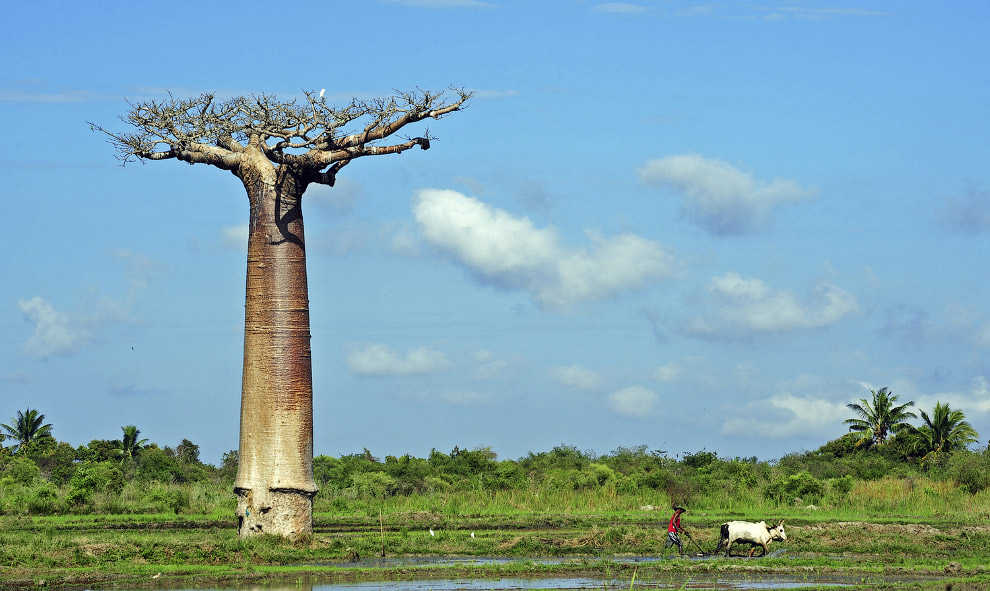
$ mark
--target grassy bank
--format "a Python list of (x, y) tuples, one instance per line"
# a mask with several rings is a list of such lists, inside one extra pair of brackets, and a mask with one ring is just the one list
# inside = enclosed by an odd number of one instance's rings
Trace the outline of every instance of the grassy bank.
[[(283, 580), (373, 580), (433, 576), (477, 576), (544, 575), (552, 572), (587, 573), (603, 577), (620, 575), (635, 567), (610, 560), (619, 555), (662, 555), (668, 510), (643, 509), (650, 504), (665, 507), (666, 499), (601, 490), (551, 493), (464, 491), (363, 500), (327, 498), (318, 503), (313, 536), (293, 543), (267, 537), (243, 540), (236, 537), (234, 518), (210, 512), (194, 515), (155, 514), (38, 516), (10, 515), (0, 517), (0, 578), (6, 588), (97, 588), (188, 585)], [(860, 482), (849, 491), (840, 505), (735, 503), (729, 508), (697, 498), (684, 519), (693, 539), (706, 553), (715, 548), (718, 524), (728, 519), (785, 520), (789, 541), (773, 547), (784, 553), (760, 560), (737, 557), (700, 560), (669, 559), (637, 566), (640, 580), (675, 572), (847, 573), (864, 581), (863, 588), (875, 588), (876, 581), (911, 575), (904, 588), (944, 588), (945, 582), (984, 585), (990, 553), (990, 500), (984, 492), (973, 496), (933, 480)], [(507, 565), (454, 566), (441, 568), (360, 568), (353, 561), (383, 555), (389, 556), (497, 556), (518, 558), (520, 562)], [(578, 563), (548, 565), (525, 561), (537, 557), (585, 557)], [(337, 504), (336, 511), (319, 510)]]
[[(845, 437), (812, 451), (762, 463), (753, 458), (724, 459), (704, 450), (675, 460), (641, 447), (595, 456), (565, 446), (517, 460), (498, 460), (489, 449), (434, 452), (426, 459), (399, 457), (375, 458), (369, 452), (336, 458), (316, 456), (313, 469), (321, 490), (315, 500), (315, 534), (296, 543), (271, 538), (237, 539), (232, 488), (237, 454), (227, 455), (221, 469), (202, 464), (185, 442), (175, 450), (144, 449), (136, 462), (79, 456), (81, 452), (60, 444), (45, 452), (27, 450), (3, 459), (0, 474), (0, 588), (170, 588), (281, 580), (374, 580), (424, 577), (545, 575), (552, 572), (632, 579), (630, 569), (639, 569), (639, 581), (689, 573), (840, 573), (861, 588), (875, 588), (877, 576), (894, 588), (943, 588), (946, 582), (983, 585), (990, 548), (990, 450), (959, 452), (924, 466), (898, 452), (896, 446), (862, 450)], [(789, 540), (772, 548), (782, 552), (767, 558), (665, 559), (637, 565), (623, 564), (618, 557), (662, 554), (670, 505), (675, 502), (689, 506), (684, 522), (694, 540), (689, 552), (711, 552), (717, 543), (718, 524), (731, 519), (785, 521)], [(357, 561), (381, 556), (391, 557), (505, 557), (516, 561), (509, 564), (362, 567)], [(546, 557), (575, 558), (574, 563), (546, 564), (531, 560)], [(103, 448), (94, 440), (87, 449), (92, 455)]]

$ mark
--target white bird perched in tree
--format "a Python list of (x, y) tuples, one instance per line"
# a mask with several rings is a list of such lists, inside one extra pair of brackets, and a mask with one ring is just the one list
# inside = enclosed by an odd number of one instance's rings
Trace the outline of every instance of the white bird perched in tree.
[(321, 98), (323, 98), (325, 92), (325, 88), (323, 89), (321, 89), (319, 96)]

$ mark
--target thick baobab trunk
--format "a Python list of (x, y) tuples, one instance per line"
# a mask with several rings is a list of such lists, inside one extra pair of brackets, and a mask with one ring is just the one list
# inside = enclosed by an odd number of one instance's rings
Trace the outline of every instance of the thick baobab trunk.
[(247, 268), (244, 355), (240, 427), (239, 465), (234, 490), (238, 497), (237, 512), (240, 536), (274, 534), (292, 538), (312, 533), (312, 500), (317, 491), (313, 476), (312, 375), (307, 281), (303, 226), (300, 200), (303, 188), (292, 175), (276, 171), (258, 150), (253, 158), (243, 163), (237, 173), (247, 190), (251, 205)]

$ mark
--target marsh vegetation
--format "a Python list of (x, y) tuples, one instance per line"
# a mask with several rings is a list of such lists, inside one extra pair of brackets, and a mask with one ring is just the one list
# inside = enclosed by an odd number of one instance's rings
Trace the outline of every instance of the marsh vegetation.
[[(185, 440), (174, 448), (148, 445), (130, 459), (113, 454), (114, 443), (96, 441), (76, 449), (53, 441), (30, 443), (3, 460), (0, 484), (0, 579), (19, 587), (168, 585), (279, 580), (285, 577), (322, 580), (361, 580), (431, 576), (588, 575), (627, 578), (637, 568), (640, 579), (671, 572), (844, 573), (869, 581), (911, 575), (912, 585), (952, 581), (983, 584), (990, 546), (990, 451), (959, 450), (922, 464), (894, 440), (882, 446), (862, 447), (851, 434), (816, 449), (767, 462), (749, 458), (724, 458), (704, 450), (672, 458), (642, 446), (598, 455), (566, 445), (515, 460), (499, 460), (491, 449), (433, 451), (429, 457), (374, 457), (370, 451), (339, 457), (316, 456), (313, 469), (321, 491), (315, 500), (314, 534), (292, 542), (266, 536), (255, 539), (237, 538), (231, 487), (237, 456), (232, 451), (219, 468), (200, 462), (195, 444)], [(730, 519), (785, 520), (789, 538), (766, 558), (676, 559), (662, 549), (672, 502), (689, 506), (684, 522), (696, 545), (685, 550), (710, 552), (717, 542), (718, 524)], [(382, 556), (505, 557), (515, 561), (416, 565), (367, 562)], [(661, 559), (636, 565), (620, 557), (661, 555)], [(575, 559), (555, 562), (536, 561), (548, 557)]]

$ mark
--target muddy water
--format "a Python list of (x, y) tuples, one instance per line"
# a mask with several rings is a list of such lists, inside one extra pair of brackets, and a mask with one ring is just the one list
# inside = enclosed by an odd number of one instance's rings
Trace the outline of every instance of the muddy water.
[[(290, 584), (265, 586), (255, 585), (241, 588), (229, 587), (209, 589), (197, 589), (196, 591), (295, 591), (516, 591), (531, 590), (576, 591), (591, 590), (624, 591), (630, 588), (630, 580), (623, 580), (582, 577), (518, 578), (507, 578), (493, 579), (438, 579), (352, 583), (323, 584), (316, 582), (294, 581)], [(796, 576), (776, 575), (755, 577), (733, 576), (706, 576), (680, 575), (660, 580), (636, 579), (634, 589), (641, 590), (692, 589), (745, 590), (771, 590), (798, 589), (815, 585), (850, 585), (862, 582), (845, 577), (818, 577), (811, 579)]]
[[(243, 587), (219, 587), (197, 591), (345, 591), (519, 591), (536, 589), (557, 591), (584, 590), (627, 591), (630, 587), (630, 578), (619, 579), (608, 576), (552, 576), (548, 577), (456, 578), (427, 578), (397, 581), (323, 583), (319, 581), (290, 580), (286, 584), (254, 585)], [(837, 574), (807, 575), (770, 574), (752, 575), (730, 574), (678, 574), (665, 575), (661, 578), (637, 577), (633, 588), (639, 590), (696, 589), (743, 590), (778, 590), (827, 585), (841, 586), (863, 584), (863, 578)], [(407, 568), (504, 564), (516, 562), (529, 564), (594, 563), (598, 558), (534, 559), (428, 557), (402, 557), (369, 559), (350, 563), (332, 563), (339, 567), (386, 568)], [(666, 560), (681, 560), (673, 557), (637, 556), (633, 557), (609, 557), (611, 562), (648, 563)], [(690, 556), (691, 560), (705, 560), (705, 556)]]
[[(570, 564), (600, 561), (601, 557), (535, 558), (526, 559), (491, 557), (414, 557), (370, 558), (352, 562), (336, 562), (314, 563), (321, 566), (333, 565), (339, 567), (386, 568), (433, 567), (522, 563), (533, 564)], [(682, 559), (673, 553), (665, 556), (610, 556), (606, 559), (611, 562), (628, 563), (650, 563), (681, 559), (702, 560), (713, 558), (713, 555), (687, 554)], [(785, 554), (786, 550), (779, 549), (770, 553), (768, 557), (778, 557)]]
[[(610, 591), (627, 591), (631, 582), (627, 580), (604, 580), (600, 578), (572, 577), (544, 578), (458, 579), (360, 583), (283, 587), (271, 587), (263, 591), (480, 591), (519, 591), (535, 589), (560, 591), (577, 590), (599, 590), (606, 588)], [(795, 577), (777, 576), (756, 578), (747, 578), (683, 576), (661, 580), (636, 580), (633, 588), (640, 590), (695, 589), (747, 590), (797, 589), (814, 585), (845, 585), (853, 582), (827, 579), (811, 581)]]

